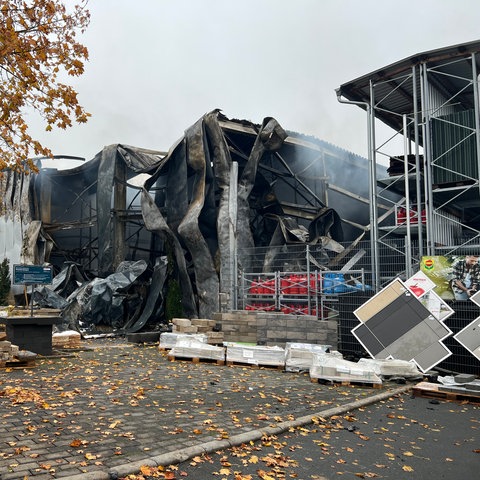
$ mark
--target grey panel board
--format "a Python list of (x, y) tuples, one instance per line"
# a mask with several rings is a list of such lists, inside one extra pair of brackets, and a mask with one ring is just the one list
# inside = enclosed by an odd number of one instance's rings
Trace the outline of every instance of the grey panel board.
[(387, 348), (393, 358), (403, 360), (409, 361), (413, 359), (423, 351), (429, 348), (433, 344), (438, 343), (440, 339), (438, 335), (425, 321), (421, 323), (390, 344)]
[(376, 338), (384, 345), (389, 345), (430, 316), (430, 312), (426, 309), (416, 297), (412, 295), (402, 295), (395, 299), (381, 311), (368, 320), (367, 325), (373, 333)]
[(372, 356), (376, 357), (377, 354), (383, 350), (384, 350), (385, 346), (380, 343), (379, 341), (371, 331), (365, 324), (361, 324), (352, 330), (353, 334)]
[(401, 280), (396, 279), (366, 302), (353, 312), (359, 320), (363, 322), (369, 321), (371, 317), (378, 313), (386, 306), (394, 300), (405, 293), (406, 288)]
[(472, 322), (454, 336), (454, 338), (466, 348), (470, 351), (473, 352), (476, 348), (480, 347), (480, 317)]
[(440, 340), (444, 339), (452, 334), (452, 332), (449, 328), (432, 316), (424, 320), (425, 324), (431, 329), (433, 330)]
[(432, 368), (439, 363), (445, 358), (449, 356), (452, 353), (441, 343), (437, 342), (437, 343), (431, 345), (426, 349), (419, 354), (415, 356), (415, 361), (421, 370), (425, 372)]

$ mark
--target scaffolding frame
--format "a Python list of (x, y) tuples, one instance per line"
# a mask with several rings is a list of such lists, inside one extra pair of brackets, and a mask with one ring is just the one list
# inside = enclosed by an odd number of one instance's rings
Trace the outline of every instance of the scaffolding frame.
[[(336, 92), (340, 102), (358, 105), (367, 112), (368, 158), (371, 165), (370, 200), (374, 206), (371, 215), (372, 261), (375, 289), (379, 290), (383, 284), (378, 266), (380, 248), (384, 246), (395, 248), (395, 242), (389, 242), (393, 238), (403, 237), (405, 268), (402, 276), (408, 277), (417, 270), (422, 256), (480, 254), (480, 206), (480, 125), (478, 75), (477, 70), (480, 63), (480, 41), (423, 53), (389, 66), (341, 86)], [(378, 178), (375, 165), (383, 159), (395, 157), (403, 164), (403, 171), (385, 178)], [(393, 129), (393, 134), (385, 142), (379, 142), (379, 128), (385, 124)], [(401, 155), (389, 153), (388, 149), (398, 140), (403, 140)], [(398, 222), (399, 208), (406, 212), (404, 222)], [(418, 240), (418, 249), (412, 253), (412, 239)], [(380, 215), (380, 205), (388, 207), (386, 214)]]

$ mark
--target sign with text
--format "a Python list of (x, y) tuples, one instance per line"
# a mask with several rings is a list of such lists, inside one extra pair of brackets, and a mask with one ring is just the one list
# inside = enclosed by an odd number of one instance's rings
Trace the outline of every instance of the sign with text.
[(26, 265), (14, 265), (13, 267), (14, 279), (13, 283), (19, 285), (47, 284), (51, 284), (53, 279), (53, 268), (50, 266)]

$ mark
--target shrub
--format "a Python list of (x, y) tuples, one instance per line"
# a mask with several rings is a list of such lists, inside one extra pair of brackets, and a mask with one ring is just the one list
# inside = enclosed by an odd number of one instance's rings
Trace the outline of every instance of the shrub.
[(0, 305), (7, 305), (10, 293), (11, 285), (9, 263), (9, 259), (4, 259), (0, 264)]

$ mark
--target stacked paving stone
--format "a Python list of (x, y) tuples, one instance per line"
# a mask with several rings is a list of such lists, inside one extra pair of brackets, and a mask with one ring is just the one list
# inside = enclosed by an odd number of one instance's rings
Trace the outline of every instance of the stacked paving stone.
[(29, 366), (33, 366), (35, 363), (36, 354), (25, 350), (20, 350), (18, 346), (13, 344), (9, 341), (3, 339), (0, 343), (0, 368), (20, 366), (23, 367)]
[(18, 355), (19, 351), (19, 346), (13, 345), (8, 340), (0, 341), (0, 366), (5, 366), (6, 363), (11, 361)]
[(215, 320), (207, 319), (198, 319), (172, 318), (172, 333), (195, 334), (204, 334), (208, 338), (206, 343), (212, 345), (223, 344), (224, 338), (224, 332), (214, 331), (216, 327), (217, 323)]
[(279, 312), (267, 312), (238, 310), (225, 313), (214, 314), (213, 318), (220, 326), (226, 341), (233, 342), (243, 342), (267, 345), (275, 345), (284, 346), (289, 342), (329, 345), (336, 351), (338, 343), (337, 320), (320, 320), (315, 316), (286, 314)]
[(81, 337), (80, 333), (72, 330), (68, 330), (64, 332), (54, 333), (52, 336), (52, 347), (59, 349), (77, 349), (81, 347)]

